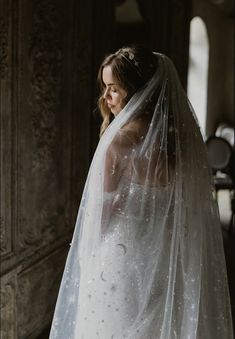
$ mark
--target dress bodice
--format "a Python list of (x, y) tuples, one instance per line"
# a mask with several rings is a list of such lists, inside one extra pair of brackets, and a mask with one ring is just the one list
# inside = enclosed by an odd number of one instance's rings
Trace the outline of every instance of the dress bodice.
[(144, 219), (151, 218), (157, 213), (155, 212), (163, 209), (166, 204), (167, 200), (166, 200), (170, 193), (171, 189), (171, 185), (163, 186), (152, 187), (148, 185), (144, 185), (131, 181), (127, 178), (123, 176), (120, 181), (118, 190), (108, 193), (104, 192), (104, 197), (105, 201), (109, 203), (110, 208), (112, 214), (125, 216), (129, 218), (131, 217)]

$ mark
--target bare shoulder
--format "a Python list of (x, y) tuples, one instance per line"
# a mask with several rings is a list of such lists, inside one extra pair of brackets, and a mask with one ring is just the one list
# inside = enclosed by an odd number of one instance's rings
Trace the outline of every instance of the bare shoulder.
[(136, 118), (130, 121), (120, 128), (110, 144), (109, 151), (122, 150), (127, 150), (128, 148), (132, 148), (136, 146), (141, 141), (142, 141), (146, 134), (148, 130), (150, 122), (150, 118), (146, 115), (147, 116), (143, 115), (141, 116)]
[(110, 145), (113, 148), (120, 148), (118, 149), (124, 148), (128, 148), (133, 146), (134, 143), (135, 145), (135, 134), (133, 130), (134, 129), (121, 128), (117, 133), (113, 139), (113, 140)]
[(144, 114), (139, 117), (136, 118), (127, 123), (126, 125), (122, 127), (121, 132), (122, 134), (127, 136), (127, 137), (131, 138), (133, 142), (138, 143), (141, 137), (141, 140), (146, 134), (149, 128), (150, 122), (151, 122), (151, 118), (148, 114)]

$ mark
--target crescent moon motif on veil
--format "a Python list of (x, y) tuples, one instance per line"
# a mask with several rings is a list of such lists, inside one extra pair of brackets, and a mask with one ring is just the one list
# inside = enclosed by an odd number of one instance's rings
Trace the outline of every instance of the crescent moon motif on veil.
[(119, 246), (123, 249), (125, 255), (127, 251), (127, 247), (123, 244), (119, 243), (119, 244), (116, 245)]
[(104, 279), (103, 275), (104, 271), (102, 271), (100, 275), (101, 280), (106, 281), (108, 280)]

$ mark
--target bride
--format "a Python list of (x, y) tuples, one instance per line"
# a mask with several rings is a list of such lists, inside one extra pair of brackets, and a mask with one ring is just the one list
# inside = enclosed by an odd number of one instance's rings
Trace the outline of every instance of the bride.
[(49, 339), (122, 339), (233, 339), (232, 326), (224, 256), (217, 206), (213, 198), (211, 175), (207, 159), (205, 146), (193, 110), (181, 85), (173, 63), (163, 54), (153, 53), (144, 47), (136, 46), (120, 49), (106, 58), (100, 67), (98, 79), (101, 90), (99, 106), (103, 118), (101, 137), (88, 174), (77, 218), (74, 234), (66, 264), (58, 298)]

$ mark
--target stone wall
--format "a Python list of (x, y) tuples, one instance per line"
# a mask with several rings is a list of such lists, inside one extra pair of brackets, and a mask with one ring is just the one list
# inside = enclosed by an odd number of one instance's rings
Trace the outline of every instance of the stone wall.
[(0, 44), (1, 146), (1, 217), (0, 221), (1, 229), (1, 339), (36, 338), (41, 331), (50, 324), (63, 268), (70, 242), (79, 203), (90, 160), (91, 138), (90, 134), (91, 112), (93, 108), (92, 88), (93, 84), (92, 53), (93, 29), (92, 14), (93, 1), (39, 0), (1, 0), (0, 13)]
[[(124, 0), (120, 2), (125, 4), (116, 9), (116, 37), (115, 48), (119, 48), (124, 45), (127, 45), (131, 43), (139, 43), (149, 45), (152, 49), (154, 51), (166, 54), (174, 61), (184, 88), (187, 87), (188, 57), (189, 39), (189, 28), (191, 13), (191, 1), (185, 0), (147, 0), (126, 0), (126, 5)], [(129, 13), (123, 11), (125, 6)]]

